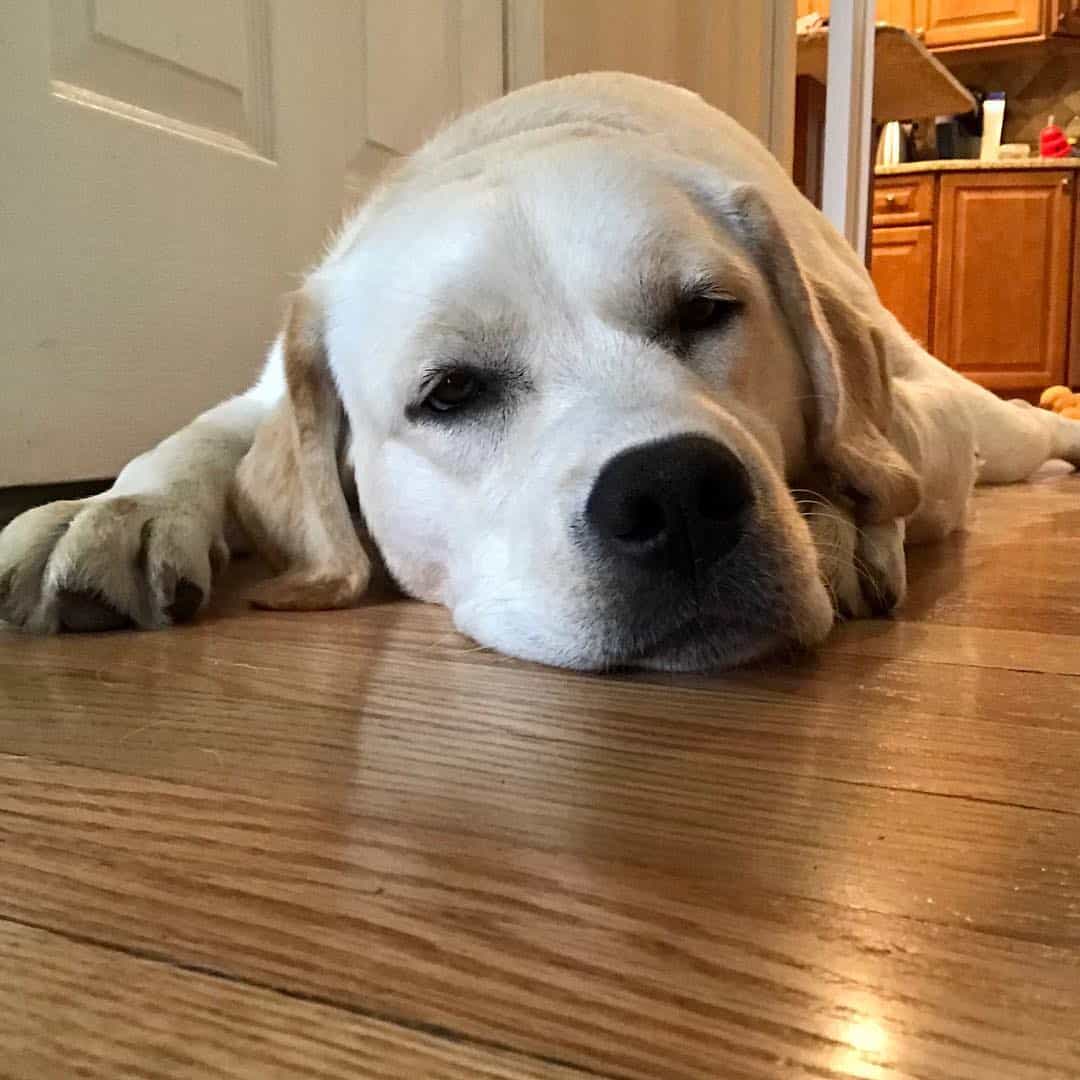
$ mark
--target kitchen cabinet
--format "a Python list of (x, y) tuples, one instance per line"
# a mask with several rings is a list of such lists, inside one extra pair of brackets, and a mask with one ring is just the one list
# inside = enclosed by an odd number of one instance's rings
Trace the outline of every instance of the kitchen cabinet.
[(953, 46), (1012, 39), (1039, 34), (1043, 26), (1043, 7), (1046, 0), (929, 0), (926, 28), (926, 42), (929, 47)]
[(1045, 387), (1058, 382), (1080, 387), (1080, 272), (1080, 224), (1079, 171), (1067, 167), (959, 168), (951, 162), (941, 168), (879, 173), (874, 188), (871, 273), (882, 301), (908, 330), (938, 358), (988, 388), (1007, 395), (1034, 397)]
[(911, 174), (878, 179), (874, 186), (872, 212), (872, 223), (874, 227), (931, 223), (933, 219), (936, 182), (933, 174)]
[[(946, 50), (982, 49), (1007, 43), (1035, 42), (1052, 37), (1080, 37), (1080, 0), (877, 0), (876, 19), (908, 30), (925, 41), (928, 48)], [(830, 0), (797, 0), (797, 16), (817, 12), (827, 18), (830, 14)]]
[(927, 0), (925, 43), (932, 49), (956, 49), (991, 46), (996, 44), (1043, 40), (1052, 36), (1074, 36), (1080, 34), (1080, 4), (1075, 0)]
[(882, 302), (899, 320), (904, 327), (925, 347), (930, 343), (933, 259), (932, 225), (875, 227), (872, 233), (872, 277)]
[[(927, 24), (928, 8), (929, 0), (877, 0), (875, 17), (877, 21), (886, 22), (906, 29), (920, 37)], [(830, 0), (797, 0), (797, 16), (802, 16), (815, 12), (825, 17), (830, 15)]]
[(873, 194), (871, 248), (871, 274), (882, 301), (912, 335), (925, 346), (930, 346), (934, 247), (933, 223), (935, 214), (936, 179), (933, 174), (912, 174), (880, 178), (876, 181)]
[(830, 0), (797, 0), (796, 13), (798, 18), (813, 13), (821, 14), (824, 17), (829, 17), (830, 13)]
[(877, 20), (907, 29), (918, 37), (922, 37), (926, 30), (928, 20), (930, 0), (877, 0), (876, 15)]
[(932, 350), (941, 360), (993, 390), (1033, 390), (1064, 381), (1069, 317), (1074, 203), (1074, 173), (1063, 170), (1035, 170), (1006, 172), (944, 173), (939, 181), (934, 290)]

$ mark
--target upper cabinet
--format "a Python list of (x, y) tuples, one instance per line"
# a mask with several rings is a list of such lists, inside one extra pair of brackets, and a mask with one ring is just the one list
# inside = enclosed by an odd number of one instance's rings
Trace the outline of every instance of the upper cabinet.
[(908, 30), (920, 38), (925, 34), (928, 20), (930, 0), (877, 0), (876, 19)]
[(1048, 0), (928, 0), (928, 15), (926, 25), (926, 44), (931, 47), (962, 46), (985, 42), (993, 42), (1039, 35), (1044, 27), (1044, 9)]
[[(929, 48), (947, 50), (976, 48), (1064, 36), (1080, 37), (1080, 0), (877, 0), (876, 18), (908, 30), (923, 40)], [(815, 12), (827, 17), (830, 13), (830, 0), (797, 0), (797, 14), (801, 16)]]
[[(877, 0), (875, 17), (877, 21), (886, 22), (908, 30), (920, 37), (926, 26), (929, 0)], [(799, 17), (812, 13), (817, 13), (827, 18), (830, 14), (830, 0), (797, 0), (797, 13)]]
[(798, 17), (802, 17), (809, 14), (814, 13), (820, 14), (824, 17), (828, 17), (830, 13), (830, 0), (797, 0), (796, 11)]

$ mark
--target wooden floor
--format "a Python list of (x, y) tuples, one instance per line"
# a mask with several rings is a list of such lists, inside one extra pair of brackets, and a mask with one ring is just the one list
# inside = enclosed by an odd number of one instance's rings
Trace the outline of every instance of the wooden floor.
[(848, 625), (819, 656), (717, 678), (576, 676), (517, 663), (476, 649), (453, 633), (444, 612), (397, 600), (354, 612), (292, 616), (244, 611), (233, 589), (199, 625), (163, 633), (34, 640), (0, 632), (0, 1077), (109, 1077), (676, 1078), (897, 1077), (986, 1080), (1080, 1076), (1080, 478), (1057, 475), (1030, 486), (980, 493), (970, 533), (913, 557), (914, 593), (901, 620)]

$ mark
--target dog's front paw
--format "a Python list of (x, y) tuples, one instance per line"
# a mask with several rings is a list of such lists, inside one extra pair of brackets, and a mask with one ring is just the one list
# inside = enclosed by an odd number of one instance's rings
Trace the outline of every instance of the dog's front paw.
[(844, 620), (887, 614), (902, 603), (907, 592), (906, 561), (904, 549), (905, 523), (900, 519), (883, 524), (857, 526), (848, 508), (815, 495), (800, 500), (818, 555), (820, 573), (830, 592), (837, 615)]
[(203, 509), (193, 509), (185, 500), (169, 495), (133, 495), (49, 504), (24, 513), (0, 532), (0, 619), (33, 632), (98, 631), (125, 627), (158, 628), (192, 618), (209, 597), (213, 569), (228, 559), (220, 522), (206, 520)]
[(886, 615), (902, 604), (907, 592), (906, 556), (904, 548), (905, 524), (902, 519), (886, 523), (864, 526), (858, 533), (855, 546), (855, 561), (863, 597), (872, 615)]

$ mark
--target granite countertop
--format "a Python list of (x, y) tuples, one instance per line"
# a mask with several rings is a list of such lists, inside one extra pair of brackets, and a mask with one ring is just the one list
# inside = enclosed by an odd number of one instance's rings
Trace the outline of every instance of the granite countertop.
[(880, 176), (900, 175), (939, 172), (1011, 170), (1024, 169), (1067, 169), (1080, 170), (1080, 158), (1046, 159), (1032, 156), (1026, 159), (1013, 160), (983, 161), (975, 159), (953, 159), (910, 162), (894, 165), (875, 166), (875, 175)]

